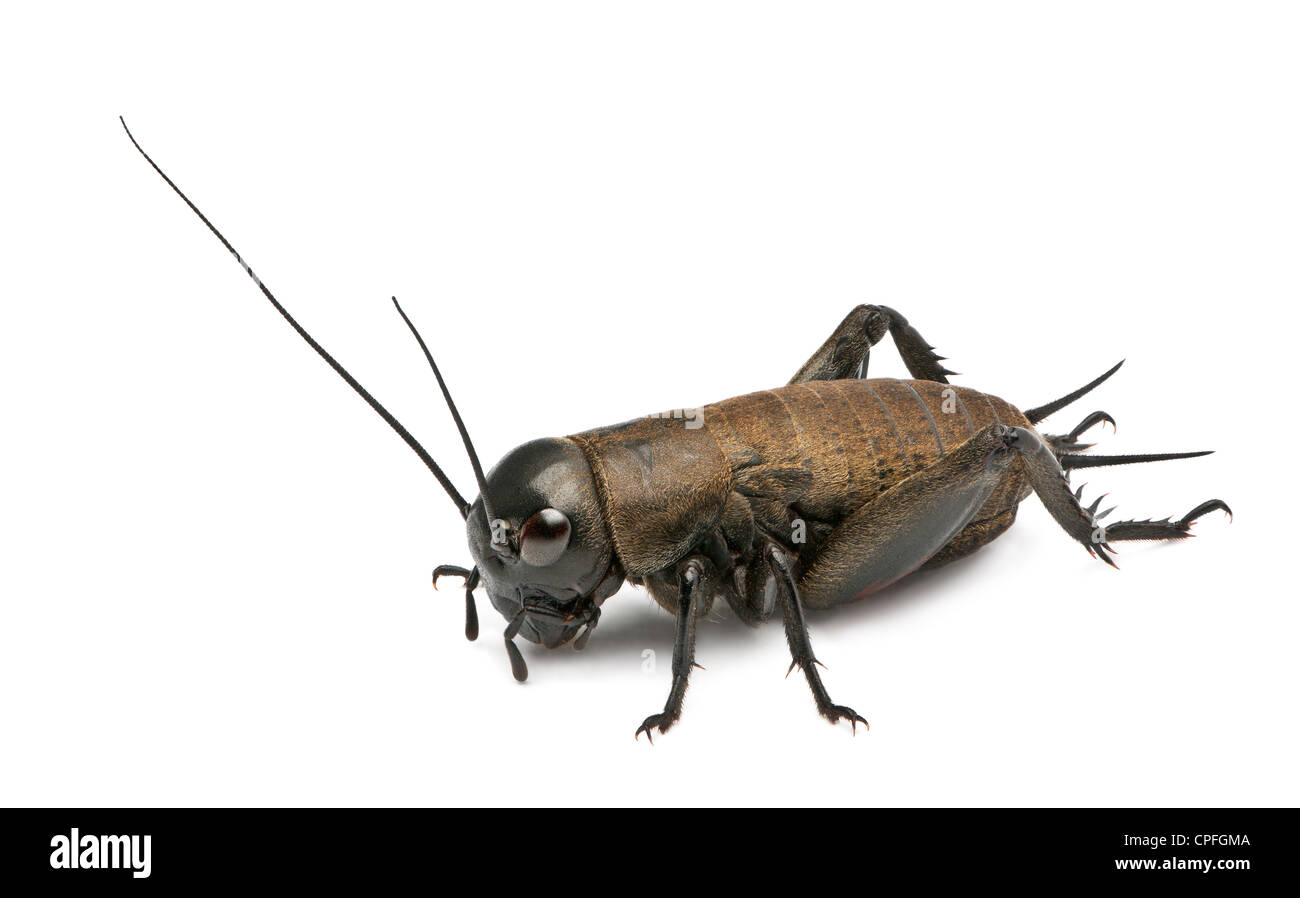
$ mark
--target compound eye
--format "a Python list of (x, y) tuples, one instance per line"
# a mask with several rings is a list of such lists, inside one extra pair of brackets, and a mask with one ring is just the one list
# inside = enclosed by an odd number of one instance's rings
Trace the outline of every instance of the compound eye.
[(545, 508), (531, 516), (522, 526), (520, 536), (520, 555), (527, 564), (537, 567), (543, 567), (552, 564), (562, 556), (569, 542), (571, 534), (571, 526), (567, 517), (561, 512), (552, 508)]

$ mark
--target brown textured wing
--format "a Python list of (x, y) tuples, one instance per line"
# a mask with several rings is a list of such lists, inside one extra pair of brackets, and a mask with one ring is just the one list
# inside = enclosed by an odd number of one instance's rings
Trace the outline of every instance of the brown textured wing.
[[(572, 436), (593, 468), (602, 505), (621, 561), (630, 575), (643, 575), (672, 566), (720, 525), (728, 501), (745, 500), (758, 525), (780, 535), (796, 517), (804, 519), (819, 532), (827, 530), (898, 482), (944, 457), (987, 423), (1028, 426), (1022, 414), (1003, 400), (973, 390), (926, 381), (872, 379), (806, 382), (746, 395), (703, 407), (688, 416), (653, 416)], [(1014, 477), (998, 488), (979, 520), (1014, 506), (1028, 490)]]

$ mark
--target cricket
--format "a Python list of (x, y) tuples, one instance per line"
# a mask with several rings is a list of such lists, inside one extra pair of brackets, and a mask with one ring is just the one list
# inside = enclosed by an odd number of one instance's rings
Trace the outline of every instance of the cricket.
[[(996, 396), (948, 382), (953, 374), (908, 319), (887, 305), (856, 306), (785, 385), (683, 411), (644, 415), (617, 425), (525, 442), (485, 473), (454, 401), (426, 343), (394, 297), (393, 303), (423, 352), (454, 421), (474, 472), (478, 496), (468, 502), (421, 443), (297, 322), (211, 222), (126, 131), (137, 151), (229, 251), (288, 324), (398, 435), (426, 465), (465, 521), (471, 565), (438, 565), (432, 579), (457, 576), (465, 585), (465, 636), (474, 641), (480, 632), (474, 592), (481, 588), (506, 622), (502, 637), (514, 678), (525, 681), (527, 669), (517, 637), (549, 648), (585, 648), (600, 620), (602, 605), (626, 584), (642, 587), (675, 618), (670, 691), (663, 707), (640, 722), (634, 736), (666, 732), (678, 721), (695, 660), (696, 626), (720, 598), (745, 624), (758, 625), (780, 615), (794, 668), (805, 676), (819, 714), (831, 722), (868, 723), (853, 708), (834, 702), (823, 684), (806, 623), (806, 612), (861, 600), (912, 574), (966, 557), (1009, 530), (1022, 501), (1035, 494), (1068, 537), (1112, 567), (1112, 544), (1125, 541), (1186, 539), (1195, 520), (1213, 511), (1232, 512), (1222, 499), (1205, 500), (1178, 519), (1113, 521), (1069, 482), (1075, 469), (1192, 458), (1209, 452), (1108, 455), (1086, 454), (1085, 432), (1114, 419), (1097, 410), (1063, 433), (1042, 432), (1038, 425), (1114, 376), (1123, 362), (1062, 398), (1023, 410)], [(870, 352), (888, 333), (912, 379), (867, 378)]]

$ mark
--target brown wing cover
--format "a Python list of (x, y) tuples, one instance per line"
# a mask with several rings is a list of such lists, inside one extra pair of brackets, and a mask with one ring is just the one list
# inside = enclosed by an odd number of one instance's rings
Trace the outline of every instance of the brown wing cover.
[[(738, 473), (757, 455), (765, 466), (804, 466), (811, 474), (808, 491), (797, 499), (798, 510), (809, 517), (834, 524), (909, 475), (931, 464), (990, 423), (1030, 427), (1023, 415), (1006, 401), (971, 389), (925, 381), (881, 379), (806, 382), (727, 400), (703, 409), (704, 421)], [(1024, 496), (1025, 485), (1013, 476), (990, 500), (990, 506), (1003, 511)]]
[[(574, 435), (592, 465), (618, 552), (629, 574), (644, 574), (668, 568), (718, 525), (729, 497), (744, 496), (760, 525), (776, 532), (797, 516), (829, 528), (895, 484), (954, 449), (982, 427), (994, 423), (1030, 427), (1023, 414), (1002, 399), (962, 387), (923, 381), (882, 379), (796, 383), (707, 405), (685, 417), (655, 416)], [(1016, 505), (1030, 490), (1017, 467), (988, 501), (976, 520), (992, 517)]]

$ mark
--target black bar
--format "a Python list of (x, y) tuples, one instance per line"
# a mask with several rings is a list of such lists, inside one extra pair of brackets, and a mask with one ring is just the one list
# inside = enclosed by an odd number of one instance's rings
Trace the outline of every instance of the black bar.
[[(511, 879), (525, 892), (545, 884), (568, 889), (674, 888), (671, 880), (653, 874), (677, 839), (664, 839), (680, 816), (661, 818), (652, 810), (545, 810), (532, 811), (99, 809), (5, 810), (0, 845), (0, 883), (10, 895), (14, 887), (129, 891), (260, 884), (392, 886), (413, 881), (458, 891), (462, 876), (487, 888)], [(779, 875), (772, 865), (795, 864), (789, 872), (814, 878), (824, 887), (838, 880), (855, 888), (881, 876), (903, 876), (918, 882), (1157, 884), (1183, 885), (1198, 880), (1232, 887), (1258, 876), (1287, 876), (1296, 872), (1294, 810), (916, 810), (858, 809), (844, 812), (790, 810), (746, 812), (742, 827), (704, 811), (691, 811), (692, 850), (733, 887), (749, 878)], [(109, 868), (70, 868), (60, 840), (70, 841), (75, 827), (85, 860), (118, 864)], [(148, 869), (120, 838), (106, 843), (103, 836), (149, 836)], [(593, 868), (625, 870), (618, 878), (596, 877)]]

